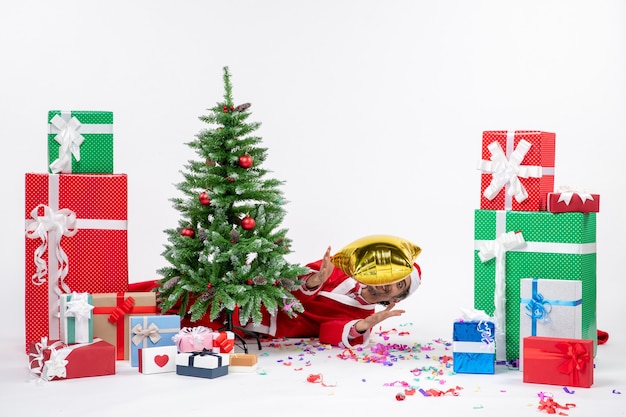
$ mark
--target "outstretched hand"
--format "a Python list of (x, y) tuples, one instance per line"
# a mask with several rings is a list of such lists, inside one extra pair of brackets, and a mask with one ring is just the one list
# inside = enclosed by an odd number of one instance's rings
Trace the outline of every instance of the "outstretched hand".
[(312, 289), (316, 288), (323, 284), (330, 276), (333, 272), (334, 266), (331, 261), (331, 247), (329, 246), (325, 252), (324, 256), (323, 256), (319, 271), (317, 271), (307, 278), (306, 283), (306, 288)]
[(396, 303), (392, 302), (383, 310), (374, 313), (365, 319), (359, 320), (356, 324), (356, 330), (362, 333), (369, 329), (374, 327), (383, 321), (391, 317), (396, 317), (402, 315), (406, 311), (399, 309), (394, 309)]

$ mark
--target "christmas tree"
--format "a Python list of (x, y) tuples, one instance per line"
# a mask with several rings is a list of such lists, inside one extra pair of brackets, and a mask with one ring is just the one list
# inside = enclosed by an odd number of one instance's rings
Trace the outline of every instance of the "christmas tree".
[(286, 261), (285, 256), (291, 252), (287, 229), (280, 227), (285, 215), (284, 206), (286, 202), (279, 188), (285, 182), (268, 177), (269, 171), (262, 167), (268, 150), (260, 146), (262, 139), (254, 134), (260, 127), (260, 122), (248, 122), (250, 103), (234, 105), (229, 69), (225, 66), (223, 71), (224, 93), (223, 100), (208, 110), (209, 114), (199, 118), (210, 126), (200, 131), (189, 145), (201, 159), (188, 161), (181, 172), (185, 180), (175, 186), (185, 196), (169, 199), (181, 216), (177, 229), (164, 230), (169, 239), (162, 254), (169, 264), (157, 272), (162, 276), (157, 291), (161, 310), (165, 312), (178, 305), (181, 317), (189, 313), (192, 322), (209, 315), (211, 322), (223, 313), (232, 314), (237, 308), (240, 324), (260, 323), (262, 305), (273, 315), (281, 308), (291, 316), (303, 311), (301, 304), (289, 292), (301, 284), (299, 277), (308, 272), (308, 268)]

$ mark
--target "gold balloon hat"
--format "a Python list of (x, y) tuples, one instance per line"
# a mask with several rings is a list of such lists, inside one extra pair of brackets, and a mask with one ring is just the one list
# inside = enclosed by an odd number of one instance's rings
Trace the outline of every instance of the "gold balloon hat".
[(413, 273), (415, 260), (421, 251), (420, 247), (406, 239), (389, 235), (371, 235), (356, 240), (343, 248), (331, 257), (331, 261), (335, 266), (361, 283), (368, 285), (383, 285), (398, 282)]

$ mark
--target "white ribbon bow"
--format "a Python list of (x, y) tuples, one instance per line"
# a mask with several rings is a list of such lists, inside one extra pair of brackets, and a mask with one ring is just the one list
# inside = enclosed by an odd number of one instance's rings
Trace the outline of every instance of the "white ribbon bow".
[(45, 361), (42, 372), (41, 377), (48, 381), (52, 380), (54, 377), (65, 378), (66, 376), (66, 365), (70, 362), (66, 359), (68, 352), (64, 352), (64, 348), (60, 349), (61, 350), (53, 349), (50, 350), (50, 360)]
[(506, 252), (526, 244), (522, 234), (511, 231), (501, 235), (494, 241), (488, 241), (479, 249), (478, 256), (483, 263), (495, 257), (496, 265), (495, 269), (494, 314), (495, 337), (496, 347), (496, 358), (503, 361), (506, 357), (506, 325), (505, 327), (506, 299), (505, 291), (506, 285)]
[(178, 345), (185, 335), (191, 335), (193, 342), (194, 349), (199, 350), (203, 348), (202, 344), (206, 335), (210, 335), (213, 331), (209, 328), (204, 326), (198, 326), (194, 327), (185, 327), (180, 330), (180, 332), (173, 336), (172, 339), (175, 344)]
[(73, 292), (69, 301), (65, 303), (66, 308), (65, 312), (65, 316), (70, 317), (75, 317), (75, 341), (80, 342), (89, 341), (89, 320), (94, 306), (89, 303), (89, 293), (79, 293)]
[(58, 158), (50, 164), (51, 173), (71, 173), (72, 155), (78, 162), (80, 159), (80, 147), (85, 139), (79, 132), (81, 125), (77, 118), (67, 113), (62, 113), (62, 116), (56, 115), (51, 119), (50, 123), (60, 131), (54, 138), (60, 145)]
[(583, 204), (588, 200), (594, 201), (593, 196), (584, 189), (579, 189), (575, 187), (567, 186), (560, 186), (557, 191), (560, 195), (558, 201), (559, 202), (565, 202), (566, 205), (569, 205), (572, 198), (574, 194), (578, 194), (581, 199)]
[[(77, 233), (76, 222), (76, 214), (72, 211), (68, 209), (63, 209), (56, 211), (47, 206), (40, 204), (33, 209), (30, 214), (33, 220), (28, 221), (26, 227), (26, 237), (33, 239), (41, 239), (42, 243), (34, 252), (34, 261), (37, 267), (36, 273), (31, 278), (32, 283), (36, 285), (42, 285), (46, 281), (45, 277), (48, 273), (48, 266), (43, 257), (48, 248), (50, 238), (56, 256), (55, 260), (59, 266), (58, 273), (58, 277), (51, 277), (57, 280), (55, 287), (59, 296), (58, 285), (59, 283), (66, 294), (71, 291), (64, 282), (64, 280), (68, 272), (68, 257), (61, 246), (60, 242), (63, 236), (71, 237)], [(38, 216), (38, 209), (43, 206), (44, 212), (43, 216)]]
[(155, 323), (150, 323), (146, 329), (143, 329), (142, 325), (140, 324), (135, 325), (132, 330), (133, 337), (132, 338), (132, 342), (137, 346), (141, 344), (148, 337), (153, 344), (157, 343), (161, 338), (158, 327)]
[(487, 199), (492, 200), (500, 191), (504, 187), (508, 184), (507, 194), (514, 197), (518, 203), (523, 201), (528, 197), (528, 193), (521, 183), (519, 178), (540, 178), (542, 175), (542, 166), (520, 165), (531, 146), (528, 141), (521, 139), (509, 159), (498, 142), (491, 143), (487, 148), (491, 153), (491, 157), (489, 161), (483, 160), (479, 161), (478, 169), (484, 172), (492, 175), (492, 180), (488, 187), (484, 190), (483, 194)]

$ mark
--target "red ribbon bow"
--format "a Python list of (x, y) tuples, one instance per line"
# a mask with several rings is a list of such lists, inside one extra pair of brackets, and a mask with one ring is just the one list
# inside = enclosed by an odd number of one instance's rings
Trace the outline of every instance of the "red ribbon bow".
[(583, 371), (587, 362), (589, 361), (589, 354), (581, 343), (577, 343), (560, 342), (556, 344), (556, 348), (562, 352), (566, 360), (557, 367), (558, 371), (565, 374), (569, 374), (575, 385), (579, 383), (579, 373)]
[(113, 312), (112, 312), (108, 318), (108, 321), (113, 324), (117, 322), (122, 317), (123, 317), (130, 312), (135, 303), (135, 299), (133, 297), (129, 296), (121, 305), (117, 306)]

